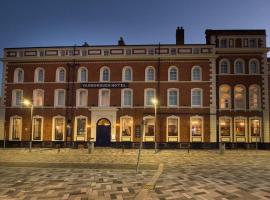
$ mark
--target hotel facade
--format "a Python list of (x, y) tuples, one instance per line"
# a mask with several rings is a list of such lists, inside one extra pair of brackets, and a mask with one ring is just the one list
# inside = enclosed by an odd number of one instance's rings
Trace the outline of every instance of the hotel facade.
[(24, 146), (31, 140), (36, 146), (49, 146), (58, 143), (64, 146), (76, 145), (80, 143), (84, 144), (88, 141), (95, 141), (97, 146), (109, 146), (114, 144), (125, 143), (136, 144), (142, 140), (146, 146), (155, 143), (177, 145), (183, 143), (189, 143), (194, 146), (214, 146), (221, 141), (230, 144), (248, 144), (257, 143), (264, 146), (269, 146), (270, 139), (269, 126), (269, 78), (267, 57), (266, 36), (265, 30), (205, 30), (206, 44), (185, 44), (184, 39), (184, 29), (178, 27), (176, 31), (176, 44), (127, 45), (121, 37), (117, 45), (95, 46), (85, 44), (81, 46), (66, 46), (11, 48), (4, 49), (3, 66), (3, 99), (5, 110), (4, 136), (9, 146)]

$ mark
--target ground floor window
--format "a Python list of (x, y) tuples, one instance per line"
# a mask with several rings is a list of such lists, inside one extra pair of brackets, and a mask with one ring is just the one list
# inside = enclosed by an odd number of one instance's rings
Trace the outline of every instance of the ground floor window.
[(87, 119), (85, 118), (77, 118), (77, 127), (76, 132), (77, 130), (77, 136), (82, 136), (86, 135), (87, 131)]
[(203, 130), (203, 121), (202, 117), (191, 117), (191, 132), (192, 136), (202, 136)]
[(235, 135), (238, 136), (245, 136), (245, 135), (246, 129), (245, 131), (246, 124), (246, 120), (241, 118), (237, 119), (235, 119)]
[(65, 119), (62, 117), (58, 117), (54, 118), (54, 130), (55, 136), (54, 140), (62, 140), (64, 139), (65, 123)]
[(34, 117), (33, 120), (33, 126), (32, 124), (33, 128), (33, 132), (32, 130), (33, 136), (33, 140), (41, 140), (42, 134), (42, 118), (40, 117)]
[(155, 122), (154, 118), (148, 118), (146, 119), (145, 120), (145, 136), (154, 136), (155, 134)]
[(220, 131), (220, 135), (223, 136), (230, 136), (231, 134), (231, 119), (229, 118), (220, 118), (219, 121)]
[(251, 136), (256, 136), (254, 137), (259, 136), (260, 136), (260, 132), (261, 126), (260, 119), (251, 119), (250, 122), (250, 129), (251, 133), (250, 131)]
[(133, 121), (132, 117), (122, 117), (121, 120), (121, 132), (122, 136), (131, 136), (133, 127)]
[(10, 131), (11, 135), (11, 140), (20, 140), (21, 135), (22, 131), (22, 118), (20, 117), (11, 117), (10, 123), (11, 121), (11, 127)]
[(169, 117), (167, 120), (167, 126), (168, 136), (178, 136), (178, 132), (179, 128), (178, 126), (179, 122), (179, 118), (173, 117)]

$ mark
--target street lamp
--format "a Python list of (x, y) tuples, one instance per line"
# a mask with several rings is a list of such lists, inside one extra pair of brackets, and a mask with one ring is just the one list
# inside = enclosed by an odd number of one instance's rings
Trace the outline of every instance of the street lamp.
[(33, 116), (33, 104), (30, 100), (26, 99), (24, 99), (23, 104), (26, 106), (31, 108), (31, 123), (30, 136), (29, 149), (30, 153), (32, 149), (32, 130)]
[(155, 131), (154, 129), (155, 133), (155, 153), (157, 153), (157, 107), (158, 101), (155, 97), (154, 99), (153, 97), (152, 102), (154, 105), (155, 115), (155, 119), (154, 124), (155, 122)]

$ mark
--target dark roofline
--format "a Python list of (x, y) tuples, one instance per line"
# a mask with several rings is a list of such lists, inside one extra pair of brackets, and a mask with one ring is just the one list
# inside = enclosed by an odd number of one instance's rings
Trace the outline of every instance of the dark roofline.
[(231, 35), (266, 35), (266, 30), (264, 29), (206, 29), (205, 34), (217, 34), (224, 35), (222, 34)]

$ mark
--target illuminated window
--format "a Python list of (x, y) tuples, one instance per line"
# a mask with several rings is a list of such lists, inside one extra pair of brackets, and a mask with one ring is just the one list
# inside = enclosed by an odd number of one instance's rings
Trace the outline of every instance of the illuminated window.
[(103, 107), (107, 107), (110, 106), (110, 90), (108, 89), (100, 89), (99, 92), (99, 106)]
[(45, 76), (45, 70), (44, 69), (39, 67), (39, 69), (38, 67), (35, 71), (35, 75), (34, 80), (36, 82), (44, 82)]
[(220, 134), (222, 136), (230, 136), (231, 134), (231, 118), (228, 118), (223, 117), (219, 118)]
[(144, 128), (145, 132), (145, 136), (154, 136), (155, 134), (155, 122), (154, 118), (146, 118), (145, 121), (145, 126)]
[(249, 108), (252, 109), (259, 109), (260, 107), (260, 87), (256, 85), (252, 85), (251, 87), (250, 85), (249, 92)]
[(168, 80), (171, 81), (177, 81), (178, 79), (178, 68), (174, 66), (170, 66), (172, 67), (169, 67), (168, 72)]
[(145, 80), (148, 81), (155, 81), (155, 71), (154, 67), (150, 66), (148, 66), (147, 68), (146, 66), (145, 73)]
[(132, 68), (128, 66), (127, 66), (123, 68), (122, 75), (122, 80), (125, 81), (132, 81)]
[(32, 126), (33, 127), (32, 134), (33, 140), (42, 140), (43, 123), (43, 118), (41, 117), (33, 117), (33, 121)]
[(14, 116), (10, 118), (10, 139), (13, 140), (20, 140), (22, 132), (22, 118), (17, 116)]
[(229, 109), (231, 106), (231, 91), (229, 86), (227, 85), (224, 85), (220, 86), (219, 94), (220, 96), (219, 95), (220, 101), (220, 109)]
[(192, 136), (202, 136), (203, 132), (203, 121), (202, 117), (192, 117), (190, 118), (191, 122), (191, 132)]
[(194, 107), (202, 107), (202, 89), (196, 88), (197, 89), (192, 89), (191, 92), (191, 106)]
[(53, 118), (53, 131), (54, 135), (53, 139), (56, 140), (64, 140), (65, 126), (65, 118), (60, 116), (58, 117), (59, 116)]
[(168, 133), (167, 131), (168, 136), (178, 136), (179, 132), (179, 118), (175, 117), (168, 117), (167, 120), (167, 129)]
[(235, 132), (236, 136), (245, 136), (246, 128), (246, 120), (244, 119), (238, 118), (240, 119), (235, 119)]
[(246, 105), (246, 100), (245, 87), (240, 85), (236, 85), (238, 86), (235, 86), (234, 91), (234, 108), (237, 109), (245, 109)]
[(37, 89), (33, 90), (33, 105), (36, 106), (43, 106), (44, 102), (44, 91), (40, 89)]
[(147, 88), (149, 89), (145, 89), (144, 92), (145, 100), (144, 105), (147, 106), (153, 106), (154, 104), (153, 105), (153, 100), (155, 97), (155, 89), (151, 88)]
[(131, 117), (122, 117), (120, 118), (121, 122), (120, 120), (121, 126), (121, 135), (124, 136), (130, 136), (132, 135), (133, 127), (133, 118)]
[(198, 66), (194, 66), (191, 71), (191, 80), (194, 81), (201, 81), (202, 77), (201, 76), (201, 68)]
[(16, 68), (14, 72), (14, 82), (16, 83), (20, 83), (24, 82), (24, 73), (23, 69), (19, 68)]
[(76, 120), (77, 124), (75, 125), (77, 125), (76, 130), (76, 135), (79, 136), (85, 136), (87, 133), (87, 118), (83, 117), (77, 117)]
[(251, 119), (250, 122), (250, 126), (251, 136), (260, 136), (261, 128), (261, 124), (260, 119)]

